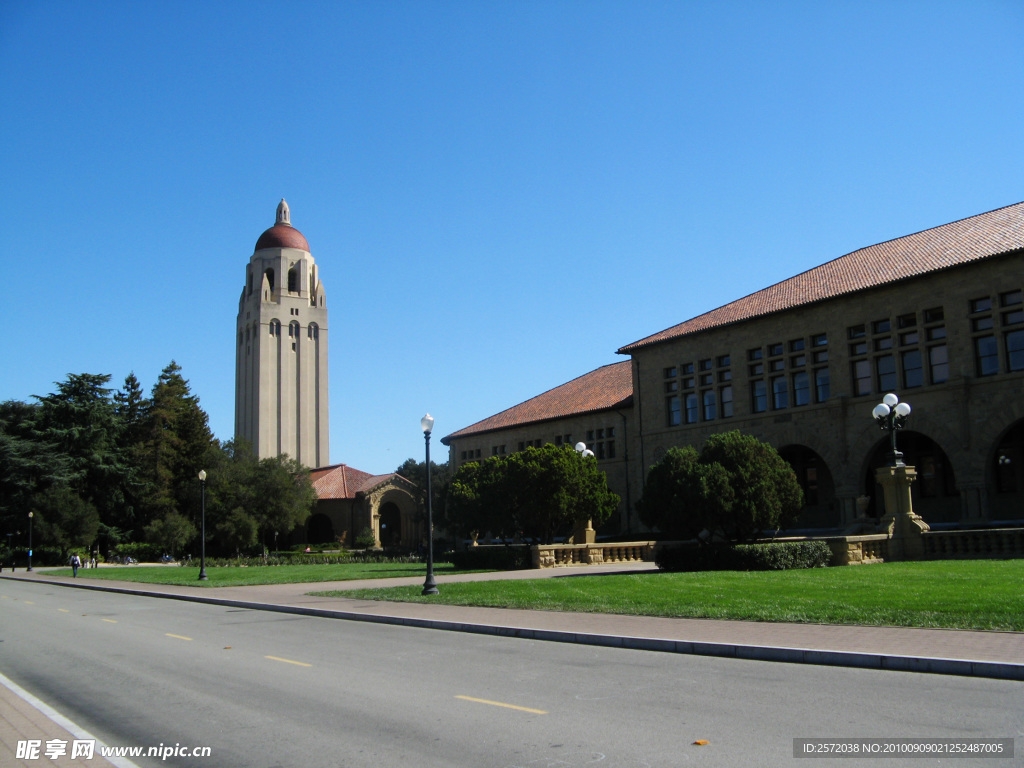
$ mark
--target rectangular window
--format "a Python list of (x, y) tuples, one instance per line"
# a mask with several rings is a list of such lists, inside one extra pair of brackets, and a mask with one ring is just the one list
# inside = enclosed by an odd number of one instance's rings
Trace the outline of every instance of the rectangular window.
[(791, 356), (790, 363), (790, 367), (796, 368), (804, 366), (806, 363), (806, 356), (802, 354)]
[(905, 332), (900, 335), (900, 342), (901, 346), (905, 346), (919, 343), (919, 333), (916, 331)]
[(701, 386), (710, 386), (713, 381), (713, 374), (710, 373), (700, 374), (700, 382)]
[(1007, 365), (1009, 371), (1019, 371), (1024, 370), (1024, 330), (1015, 330), (1005, 334), (1005, 338)]
[(706, 359), (699, 361), (699, 371), (707, 371), (712, 369), (712, 363), (711, 359)]
[(810, 404), (810, 380), (809, 375), (805, 372), (799, 372), (793, 375), (793, 398), (794, 406), (800, 406)]
[(898, 328), (902, 329), (916, 326), (916, 315), (912, 313), (911, 314), (903, 315), (897, 318), (897, 324)]
[(1002, 307), (1012, 306), (1024, 303), (1024, 291), (1017, 290), (1001, 294), (1000, 295), (1000, 303)]
[(946, 330), (944, 326), (936, 326), (928, 329), (926, 335), (928, 341), (932, 341), (944, 339), (946, 338)]
[(858, 342), (850, 344), (850, 356), (861, 356), (866, 354), (867, 350), (867, 346), (866, 342)]
[(730, 370), (724, 370), (718, 372), (718, 381), (721, 383), (728, 382), (732, 379)]
[(883, 351), (891, 349), (893, 346), (892, 337), (884, 337), (882, 338), (875, 339), (874, 344), (874, 351)]
[(681, 418), (680, 398), (677, 394), (666, 398), (667, 426), (679, 426)]
[(827, 335), (823, 333), (824, 334), (818, 334), (811, 337), (812, 346), (818, 347), (827, 345)]
[(709, 390), (702, 393), (703, 415), (703, 421), (710, 421), (717, 418), (716, 396), (714, 391)]
[(978, 376), (986, 376), (998, 373), (998, 347), (994, 336), (983, 336), (974, 339), (975, 347), (976, 369)]
[(666, 393), (678, 392), (679, 388), (679, 381), (675, 380), (664, 382), (664, 388)]
[(872, 324), (873, 332), (875, 334), (889, 333), (891, 329), (891, 322), (887, 319), (876, 321)]
[(816, 402), (826, 402), (830, 396), (830, 380), (829, 371), (826, 367), (814, 370), (815, 379)]
[(903, 371), (903, 380), (905, 388), (921, 387), (924, 383), (922, 357), (919, 349), (912, 349), (906, 351), (901, 354), (901, 363)]
[(949, 377), (949, 368), (948, 351), (945, 345), (932, 346), (928, 351), (929, 359), (930, 379), (932, 384), (939, 384), (947, 381)]
[(685, 377), (682, 381), (682, 385), (684, 389), (692, 389), (694, 386), (694, 379), (691, 375), (690, 377)]
[(717, 357), (717, 367), (729, 367), (731, 363), (730, 362), (730, 355), (725, 355)]
[(813, 357), (813, 362), (817, 364), (823, 363), (827, 362), (829, 358), (827, 350), (823, 350), (814, 352)]
[(753, 361), (762, 360), (762, 349), (757, 348), (755, 349), (748, 350), (748, 360)]
[(773, 408), (775, 410), (787, 408), (789, 404), (788, 382), (784, 376), (772, 378), (772, 386)]
[(853, 326), (848, 328), (848, 339), (854, 339), (863, 338), (866, 334), (866, 328), (862, 323), (861, 325)]
[(875, 358), (878, 380), (878, 392), (894, 392), (898, 387), (897, 380), (895, 358), (891, 355), (886, 355)]
[(733, 391), (732, 386), (724, 386), (719, 389), (721, 408), (721, 412), (722, 418), (728, 418), (733, 416)]
[(935, 322), (940, 322), (944, 320), (944, 313), (943, 308), (939, 307), (935, 308), (927, 309), (924, 312), (924, 323), (929, 324)]
[(755, 414), (767, 411), (767, 394), (766, 385), (763, 380), (751, 381), (751, 400), (752, 410)]
[(692, 393), (685, 396), (685, 423), (690, 424), (697, 423), (698, 419), (698, 399), (696, 393)]
[(866, 360), (860, 360), (852, 363), (853, 392), (855, 396), (870, 394), (872, 390), (871, 385), (872, 376), (870, 362)]
[(783, 345), (780, 343), (776, 343), (769, 346), (768, 352), (769, 356), (778, 356), (783, 354)]
[(770, 371), (774, 372), (778, 372), (784, 370), (785, 366), (784, 360), (779, 359), (777, 360), (773, 360), (769, 362)]
[(972, 331), (976, 332), (978, 331), (991, 330), (993, 327), (993, 318), (990, 316), (985, 316), (983, 317), (975, 318), (971, 320), (972, 327)]
[(805, 349), (805, 343), (804, 339), (796, 339), (789, 342), (791, 352), (797, 352), (801, 351)]
[(992, 310), (992, 302), (990, 297), (985, 297), (981, 298), (970, 300), (970, 313), (986, 312)]
[(687, 363), (681, 366), (681, 372), (685, 375), (694, 374), (694, 367), (693, 363)]
[(675, 378), (677, 375), (677, 367), (666, 367), (663, 371), (663, 378)]
[(1013, 310), (1015, 311), (1005, 312), (1002, 317), (1002, 321), (1004, 325), (1014, 325), (1024, 322), (1024, 310)]
[(756, 363), (749, 366), (749, 372), (751, 376), (758, 376), (763, 374), (764, 370), (764, 363)]

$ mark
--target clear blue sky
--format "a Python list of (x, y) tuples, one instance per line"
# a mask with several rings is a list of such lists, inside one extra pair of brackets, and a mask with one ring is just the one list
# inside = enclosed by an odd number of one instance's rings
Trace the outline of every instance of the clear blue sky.
[[(110, 373), (117, 388), (133, 370), (148, 391), (167, 362), (177, 360), (221, 439), (233, 436), (234, 320), (248, 258), (283, 196), (321, 269), (330, 311), (331, 458), (369, 472), (384, 473), (424, 451), (418, 419), (429, 410), (437, 439), (610, 362), (620, 347), (855, 249), (1024, 200), (1024, 4), (1018, 0), (775, 2), (514, 1), (404, 2), (68, 2), (7, 0), (0, 21), (0, 180), (4, 241), (0, 401), (48, 394), (69, 372)], [(434, 459), (448, 455), (434, 440)]]

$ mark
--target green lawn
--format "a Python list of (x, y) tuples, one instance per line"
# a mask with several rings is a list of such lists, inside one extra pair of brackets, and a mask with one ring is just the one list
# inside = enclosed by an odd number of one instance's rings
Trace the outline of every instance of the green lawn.
[[(237, 567), (206, 567), (208, 581), (198, 582), (199, 566), (122, 566), (93, 569), (79, 569), (78, 580), (98, 579), (195, 586), (238, 586), (287, 583), (305, 583), (419, 576), (425, 576), (427, 565), (414, 563), (355, 563)], [(451, 564), (437, 563), (434, 568), (436, 575), (453, 572)], [(69, 568), (52, 571), (54, 575), (71, 576), (73, 571)]]
[(441, 584), (439, 596), (422, 597), (418, 586), (315, 593), (364, 599), (582, 612), (772, 621), (1024, 631), (1024, 560), (977, 560), (884, 564), (770, 572), (648, 573), (508, 581)]

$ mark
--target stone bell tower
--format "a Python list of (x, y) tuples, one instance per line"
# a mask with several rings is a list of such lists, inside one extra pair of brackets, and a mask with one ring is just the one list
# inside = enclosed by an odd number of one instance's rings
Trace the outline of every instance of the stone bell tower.
[(249, 443), (258, 457), (263, 458), (285, 454), (311, 468), (329, 465), (328, 350), (328, 329), (325, 291), (305, 237), (291, 225), (289, 207), (283, 199), (277, 208), (276, 223), (261, 234), (247, 265), (245, 282), (239, 302), (236, 330), (235, 438)]

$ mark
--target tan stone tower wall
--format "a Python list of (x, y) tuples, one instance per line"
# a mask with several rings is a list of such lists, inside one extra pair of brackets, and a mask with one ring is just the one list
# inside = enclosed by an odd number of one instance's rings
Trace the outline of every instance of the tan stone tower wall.
[(329, 465), (328, 328), (325, 292), (304, 236), (291, 226), (289, 208), (283, 199), (278, 206), (276, 224), (261, 235), (247, 267), (245, 285), (240, 298), (236, 332), (236, 386), (235, 437), (249, 443), (260, 458), (285, 454), (312, 468)]

